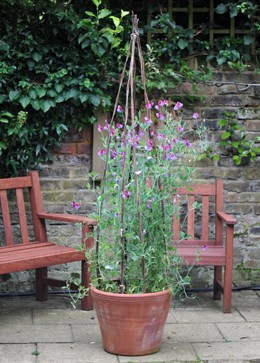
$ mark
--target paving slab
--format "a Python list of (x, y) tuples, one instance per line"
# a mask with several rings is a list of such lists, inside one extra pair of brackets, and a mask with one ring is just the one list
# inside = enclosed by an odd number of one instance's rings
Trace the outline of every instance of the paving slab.
[(243, 360), (258, 359), (260, 358), (260, 346), (259, 342), (253, 341), (242, 341), (238, 342), (227, 342), (221, 343), (223, 342), (209, 343), (194, 343), (192, 344), (196, 352), (198, 357), (202, 360), (219, 360), (221, 362), (226, 359), (235, 361), (239, 361), (243, 356)]
[(258, 343), (260, 344), (260, 323), (217, 323), (217, 326), (219, 330), (223, 335), (227, 341), (235, 341), (250, 340), (254, 340), (259, 341)]
[(14, 309), (14, 308), (9, 309), (5, 307), (6, 308), (0, 308), (0, 317), (1, 327), (6, 324), (9, 325), (15, 325), (13, 324), (23, 325), (21, 324), (29, 325), (33, 323), (32, 316), (32, 309), (30, 308), (27, 309), (23, 308), (18, 308)]
[(42, 327), (43, 326), (37, 325), (20, 325), (9, 325), (1, 326), (0, 340), (0, 344), (7, 343), (11, 344), (24, 343), (50, 342), (73, 342), (73, 338), (72, 334), (71, 327), (67, 325), (55, 325), (55, 324)]
[(38, 325), (49, 324), (53, 324), (53, 321), (55, 321), (55, 324), (61, 325), (68, 324), (91, 324), (98, 324), (98, 323), (95, 311), (87, 311), (72, 309), (48, 309), (37, 309), (33, 311), (33, 320), (34, 324), (40, 324)]
[(163, 337), (165, 341), (170, 342), (168, 341), (177, 342), (203, 342), (208, 341), (206, 342), (225, 341), (223, 336), (217, 327), (214, 323), (194, 323), (190, 324), (166, 324)]
[(232, 314), (224, 314), (221, 309), (199, 308), (189, 308), (185, 309), (181, 308), (177, 308), (173, 310), (173, 314), (175, 318), (178, 323), (182, 323), (217, 322), (244, 322), (245, 320), (236, 309), (233, 309)]
[(260, 307), (252, 308), (243, 307), (238, 309), (241, 316), (248, 322), (260, 322)]
[(39, 343), (38, 348), (39, 355), (37, 358), (37, 363), (100, 363), (118, 363), (117, 356), (104, 352), (102, 348), (96, 345), (88, 346), (90, 345), (74, 343), (70, 344), (56, 344), (58, 343), (50, 344), (43, 344)]
[(102, 342), (100, 330), (98, 325), (78, 325), (74, 324), (71, 326), (74, 342), (82, 344), (86, 343), (85, 344), (92, 347), (94, 345), (96, 345), (102, 348)]
[(122, 356), (118, 356), (119, 363), (156, 363), (160, 362), (165, 363), (171, 362), (182, 361), (182, 363), (187, 362), (197, 362), (197, 356), (191, 344), (189, 343), (181, 343), (175, 342), (173, 343), (163, 342), (161, 346), (161, 350), (157, 353), (145, 356), (132, 357)]
[(36, 345), (34, 344), (0, 344), (0, 363), (36, 363), (36, 357), (33, 352), (36, 352)]

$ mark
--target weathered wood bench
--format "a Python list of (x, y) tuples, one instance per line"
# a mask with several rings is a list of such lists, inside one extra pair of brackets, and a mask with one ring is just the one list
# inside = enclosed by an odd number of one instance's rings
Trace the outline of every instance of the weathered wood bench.
[[(213, 298), (216, 300), (221, 300), (221, 292), (223, 295), (223, 312), (227, 313), (231, 313), (232, 284), (233, 250), (234, 226), (237, 220), (232, 216), (224, 213), (223, 208), (224, 195), (223, 190), (223, 179), (216, 179), (215, 184), (195, 184), (190, 191), (184, 188), (179, 188), (174, 198), (176, 203), (183, 205), (183, 198), (185, 199), (184, 204), (186, 206), (187, 218), (182, 224), (181, 218), (174, 218), (173, 224), (174, 236), (174, 241), (178, 241), (177, 246), (177, 253), (182, 259), (183, 263), (188, 263), (188, 265), (209, 266), (214, 266)], [(183, 225), (185, 229), (184, 232), (190, 238), (180, 240), (180, 231), (183, 231)], [(194, 208), (194, 202), (199, 202), (200, 208)], [(224, 269), (224, 277), (223, 274), (223, 267)], [(213, 229), (211, 232), (210, 227)]]
[[(78, 223), (82, 225), (82, 242), (87, 248), (92, 246), (93, 242), (90, 234), (86, 237), (93, 229), (95, 221), (84, 216), (60, 214), (44, 213), (43, 204), (40, 187), (40, 181), (37, 171), (32, 171), (27, 176), (12, 178), (0, 179), (0, 192), (1, 210), (5, 236), (5, 242), (0, 239), (0, 274), (5, 274), (32, 269), (36, 269), (36, 299), (42, 301), (47, 300), (48, 296), (48, 285), (59, 286), (65, 285), (65, 281), (59, 281), (55, 279), (48, 278), (47, 271), (48, 266), (57, 265), (77, 261), (81, 261), (81, 274), (82, 285), (88, 288), (90, 283), (90, 277), (87, 263), (84, 252), (79, 251), (75, 248), (61, 245), (48, 241), (46, 229), (45, 220)], [(21, 239), (20, 243), (14, 242), (8, 197), (10, 190), (15, 190), (17, 208), (19, 215), (19, 219)], [(34, 236), (33, 240), (29, 240), (24, 189), (28, 190), (31, 214), (34, 232)], [(83, 298), (81, 302), (81, 308), (84, 310), (91, 310), (93, 306), (91, 295)]]

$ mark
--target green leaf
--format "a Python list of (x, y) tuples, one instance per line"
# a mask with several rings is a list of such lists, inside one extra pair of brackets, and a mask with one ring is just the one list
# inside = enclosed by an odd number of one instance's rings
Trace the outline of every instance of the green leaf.
[(231, 143), (234, 148), (238, 148), (239, 144), (239, 143), (240, 142), (234, 141)]
[(181, 50), (185, 49), (188, 45), (188, 42), (187, 41), (183, 39), (179, 39), (177, 45), (178, 43), (178, 45)]
[(64, 84), (60, 84), (56, 83), (55, 82), (54, 87), (57, 93), (60, 93), (64, 88)]
[(51, 97), (53, 98), (57, 96), (57, 92), (54, 90), (51, 89), (47, 91), (47, 94)]
[(60, 95), (56, 98), (55, 102), (57, 103), (61, 103), (64, 102), (65, 99), (64, 98), (62, 95)]
[(227, 10), (227, 5), (226, 5), (222, 3), (220, 4), (216, 7), (216, 13), (219, 14), (224, 14)]
[(23, 108), (25, 108), (29, 105), (30, 101), (30, 98), (26, 96), (22, 97), (21, 96), (20, 100), (19, 100)]
[(46, 89), (42, 87), (36, 87), (36, 91), (39, 98), (41, 98), (45, 96), (46, 94)]
[(97, 8), (100, 6), (101, 2), (101, 0), (92, 0), (92, 1)]
[(231, 133), (227, 131), (223, 133), (221, 137), (222, 140), (224, 140), (230, 137)]
[(254, 41), (254, 37), (252, 35), (248, 34), (247, 34), (243, 36), (243, 39), (244, 45), (251, 45), (253, 42)]
[(37, 97), (37, 93), (35, 89), (31, 88), (28, 93), (30, 94), (28, 95), (32, 98), (31, 99), (35, 100)]
[(79, 96), (81, 103), (83, 103), (88, 100), (88, 94), (81, 93)]
[(96, 17), (94, 13), (89, 11), (85, 11), (85, 14), (92, 17)]
[(95, 95), (91, 95), (93, 94), (89, 95), (90, 102), (95, 106), (96, 106), (96, 107), (100, 105), (100, 97)]
[(129, 13), (129, 11), (125, 11), (121, 9), (121, 18), (122, 18), (128, 15)]
[(102, 19), (106, 17), (111, 14), (111, 11), (107, 9), (102, 9), (98, 14), (98, 19)]
[(217, 61), (218, 65), (221, 65), (225, 63), (226, 62), (226, 58), (224, 57), (220, 57), (216, 59), (218, 60)]
[(37, 52), (33, 52), (32, 55), (33, 60), (37, 62), (39, 62), (42, 58), (42, 54)]
[(226, 125), (227, 123), (228, 122), (224, 119), (220, 119), (218, 122), (218, 125), (221, 127)]
[(77, 89), (70, 89), (70, 90), (66, 92), (66, 94), (65, 99), (67, 100), (71, 98), (76, 98), (78, 96), (79, 92)]
[(48, 111), (51, 107), (51, 105), (49, 101), (47, 100), (43, 100), (45, 101), (40, 101), (40, 106), (41, 110), (45, 113), (48, 112)]
[(219, 161), (218, 160), (221, 158), (217, 155), (213, 155), (213, 160)]
[(9, 97), (10, 101), (14, 101), (18, 99), (20, 95), (20, 91), (18, 90), (14, 90), (16, 91), (10, 91), (9, 93)]
[(120, 19), (119, 18), (114, 16), (110, 16), (110, 20), (111, 18), (116, 28), (120, 25)]
[(38, 100), (32, 100), (31, 102), (31, 106), (32, 106), (34, 110), (39, 111), (40, 109), (40, 101)]
[(3, 112), (2, 114), (1, 112), (1, 117), (5, 116), (4, 117), (12, 118), (15, 116), (11, 113), (9, 112)]

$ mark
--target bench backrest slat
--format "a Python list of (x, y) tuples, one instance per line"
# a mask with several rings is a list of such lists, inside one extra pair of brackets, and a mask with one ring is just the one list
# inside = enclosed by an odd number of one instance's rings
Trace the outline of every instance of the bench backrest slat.
[(0, 190), (1, 207), (2, 211), (2, 216), (4, 225), (4, 229), (6, 238), (6, 245), (9, 246), (13, 245), (14, 243), (12, 233), (11, 221), (10, 217), (8, 201), (7, 194), (6, 190)]
[(16, 188), (16, 194), (17, 204), (19, 216), (20, 226), (22, 241), (22, 243), (29, 243), (29, 238), (27, 222), (25, 207), (24, 200), (23, 190), (22, 188), (18, 188), (17, 190)]
[[(215, 231), (214, 238), (209, 239), (210, 219), (210, 213), (216, 213), (217, 209), (219, 211), (223, 210), (223, 180), (216, 178), (216, 182), (211, 184), (194, 184), (190, 190), (183, 188), (179, 188), (174, 196), (174, 202), (180, 207), (180, 213), (186, 210), (183, 215), (178, 217), (174, 216), (173, 219), (173, 238), (174, 242), (186, 244), (195, 240), (202, 244), (209, 241), (209, 244), (216, 244), (220, 243), (223, 233), (221, 225), (217, 222), (211, 226)], [(180, 241), (181, 231), (188, 235), (188, 239), (186, 240)], [(198, 202), (200, 206), (198, 208), (194, 208), (194, 203)], [(218, 218), (214, 218), (214, 220), (218, 220)], [(199, 226), (202, 229), (199, 231)], [(198, 218), (199, 223), (196, 222)], [(212, 208), (214, 205), (214, 211)]]

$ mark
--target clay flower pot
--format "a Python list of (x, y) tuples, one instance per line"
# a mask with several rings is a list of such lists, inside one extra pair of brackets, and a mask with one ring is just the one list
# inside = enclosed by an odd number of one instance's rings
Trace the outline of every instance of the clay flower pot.
[(141, 294), (120, 294), (105, 292), (99, 290), (92, 286), (91, 291), (100, 327), (104, 350), (112, 354), (134, 356), (151, 354), (159, 351), (165, 323), (169, 311), (171, 300), (170, 290), (165, 290), (161, 292)]

